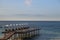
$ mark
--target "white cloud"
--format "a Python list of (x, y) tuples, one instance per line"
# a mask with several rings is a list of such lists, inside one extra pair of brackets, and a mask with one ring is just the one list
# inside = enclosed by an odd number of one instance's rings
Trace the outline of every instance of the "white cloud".
[[(59, 15), (56, 15), (55, 14), (53, 15), (53, 14), (50, 14), (50, 15), (46, 14), (46, 12), (44, 12), (45, 14), (43, 14), (38, 11), (35, 10), (35, 12), (33, 10), (30, 11), (30, 10), (21, 10), (19, 9), (19, 10), (14, 8), (0, 8), (0, 20), (60, 20), (60, 18), (59, 18), (60, 16)], [(37, 12), (38, 12), (38, 13)], [(37, 14), (36, 14), (37, 13)], [(55, 17), (56, 16), (56, 17)]]
[(30, 6), (32, 4), (32, 0), (25, 0), (25, 4), (26, 6)]

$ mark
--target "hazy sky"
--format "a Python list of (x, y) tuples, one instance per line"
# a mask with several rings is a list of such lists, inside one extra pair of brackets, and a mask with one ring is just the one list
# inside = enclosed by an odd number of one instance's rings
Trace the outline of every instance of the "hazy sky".
[(48, 21), (51, 20), (57, 20), (55, 21), (60, 20), (60, 0), (0, 0), (0, 20), (43, 20), (41, 21), (45, 20), (43, 21), (48, 20)]

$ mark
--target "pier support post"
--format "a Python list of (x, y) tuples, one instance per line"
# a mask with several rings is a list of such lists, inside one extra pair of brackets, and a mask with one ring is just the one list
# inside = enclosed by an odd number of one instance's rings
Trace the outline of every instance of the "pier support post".
[(16, 34), (14, 34), (14, 40), (16, 40), (17, 36), (16, 38)]

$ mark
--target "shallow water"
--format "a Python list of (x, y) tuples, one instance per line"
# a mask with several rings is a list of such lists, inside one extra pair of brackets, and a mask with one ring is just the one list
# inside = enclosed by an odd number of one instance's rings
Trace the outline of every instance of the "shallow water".
[[(2, 21), (1, 20), (0, 25), (13, 24), (20, 24), (27, 23), (31, 26), (29, 27), (37, 27), (41, 28), (40, 32), (40, 36), (38, 36), (34, 38), (30, 39), (31, 40), (60, 40), (60, 21), (53, 21), (55, 22), (51, 21)], [(1, 29), (0, 27), (0, 34), (0, 38), (4, 36), (3, 35), (1, 32), (4, 31), (4, 28)]]

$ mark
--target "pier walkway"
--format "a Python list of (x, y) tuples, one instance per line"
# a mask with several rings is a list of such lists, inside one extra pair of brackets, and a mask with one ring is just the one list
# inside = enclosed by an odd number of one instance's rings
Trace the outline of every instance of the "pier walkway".
[(21, 40), (25, 38), (29, 38), (38, 34), (39, 34), (39, 30), (41, 29), (36, 28), (24, 27), (20, 28), (12, 29), (11, 30), (9, 29), (5, 29), (5, 31), (1, 33), (5, 34), (4, 35), (4, 37), (0, 39), (1, 40)]

